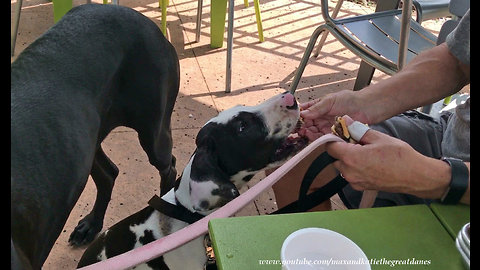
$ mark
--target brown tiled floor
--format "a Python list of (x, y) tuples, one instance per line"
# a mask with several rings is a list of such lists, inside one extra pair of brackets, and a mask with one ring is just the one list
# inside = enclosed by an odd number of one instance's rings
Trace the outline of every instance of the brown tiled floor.
[[(255, 105), (273, 95), (287, 90), (313, 30), (322, 23), (319, 0), (261, 0), (260, 5), (264, 30), (265, 42), (259, 44), (253, 2), (246, 8), (241, 0), (236, 1), (233, 54), (232, 93), (224, 94), (225, 82), (226, 41), (223, 48), (211, 49), (209, 45), (210, 17), (210, 1), (204, 1), (200, 43), (194, 43), (197, 0), (170, 0), (168, 11), (168, 38), (175, 47), (180, 58), (181, 72), (181, 86), (173, 117), (174, 152), (180, 173), (194, 149), (194, 139), (201, 126), (219, 112), (238, 104)], [(148, 162), (146, 155), (140, 148), (135, 131), (125, 128), (116, 128), (103, 143), (104, 149), (120, 170), (106, 215), (104, 229), (144, 207), (151, 196), (159, 192), (159, 174)], [(347, 50), (330, 35), (319, 57), (311, 60), (304, 73), (296, 94), (300, 103), (342, 89), (352, 89), (359, 63), (359, 59)], [(84, 248), (73, 249), (67, 245), (67, 239), (79, 219), (90, 211), (95, 197), (95, 187), (90, 179), (45, 264), (44, 269), (74, 269)], [(24, 0), (14, 59), (21, 51), (53, 24), (52, 4), (46, 0)], [(269, 213), (276, 209), (273, 191), (269, 190), (236, 215), (255, 215)], [(161, 14), (156, 0), (120, 0), (121, 5), (132, 7), (149, 17), (160, 26)], [(372, 12), (369, 8), (346, 1), (339, 16), (349, 16)], [(438, 20), (423, 23), (437, 35), (440, 24)], [(337, 196), (332, 199), (334, 209), (342, 209), (343, 206)], [(13, 24), (16, 1), (11, 0), (11, 19)], [(386, 78), (384, 74), (376, 71), (374, 81)], [(84, 4), (87, 0), (74, 0), (74, 6)], [(251, 184), (265, 176), (261, 172)], [(330, 1), (331, 8), (337, 1)], [(91, 1), (99, 4), (100, 0)]]

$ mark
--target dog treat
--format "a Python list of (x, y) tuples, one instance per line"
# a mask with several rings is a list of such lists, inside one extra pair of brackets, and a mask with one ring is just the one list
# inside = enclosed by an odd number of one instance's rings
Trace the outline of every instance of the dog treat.
[(289, 136), (277, 150), (275, 154), (276, 159), (283, 159), (287, 157), (289, 152), (290, 153), (297, 153), (308, 145), (309, 141), (307, 137), (301, 136), (297, 134), (294, 134)]
[(296, 127), (283, 143), (277, 150), (275, 154), (275, 156), (279, 157), (284, 158), (284, 153), (296, 153), (303, 149), (304, 148), (309, 144), (309, 140), (306, 136), (302, 136), (298, 134), (298, 132), (303, 125), (304, 123), (302, 118), (299, 118), (296, 124)]
[(297, 122), (295, 129), (293, 133), (297, 133), (303, 125), (304, 123), (303, 119), (300, 117)]
[(356, 143), (356, 141), (352, 138), (351, 137), (346, 124), (345, 119), (339, 116), (337, 116), (336, 115), (334, 124), (331, 128), (333, 134), (339, 137), (348, 142), (352, 143)]

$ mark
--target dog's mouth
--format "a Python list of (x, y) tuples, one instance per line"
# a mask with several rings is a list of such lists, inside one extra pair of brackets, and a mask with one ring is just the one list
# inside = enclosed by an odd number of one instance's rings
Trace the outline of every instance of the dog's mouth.
[(277, 149), (274, 155), (274, 161), (282, 161), (294, 155), (300, 151), (307, 146), (309, 141), (307, 137), (298, 135), (298, 132), (303, 122), (300, 118), (297, 123), (296, 128), (292, 132), (283, 142)]

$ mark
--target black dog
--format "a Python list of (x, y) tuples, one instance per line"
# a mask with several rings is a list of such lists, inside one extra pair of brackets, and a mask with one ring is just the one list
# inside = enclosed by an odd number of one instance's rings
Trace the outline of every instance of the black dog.
[(150, 161), (160, 172), (162, 194), (172, 188), (176, 177), (175, 158), (172, 154), (171, 115), (179, 89), (179, 61), (174, 48), (167, 40), (155, 23), (135, 10), (126, 7), (111, 5), (88, 4), (75, 7), (56, 24), (21, 53), (11, 67), (11, 256), (12, 268), (41, 268), (85, 186), (90, 173), (97, 187), (97, 197), (92, 212), (80, 221), (68, 240), (73, 246), (90, 242), (102, 228), (104, 216), (118, 170), (101, 148), (101, 143), (111, 130), (118, 126), (130, 127), (138, 132), (139, 140)]

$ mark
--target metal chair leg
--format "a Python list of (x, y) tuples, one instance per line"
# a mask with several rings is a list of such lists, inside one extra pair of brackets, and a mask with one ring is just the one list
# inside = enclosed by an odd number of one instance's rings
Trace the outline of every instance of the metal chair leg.
[(398, 70), (400, 70), (406, 65), (407, 59), (408, 47), (408, 43), (410, 31), (410, 27), (412, 8), (412, 0), (403, 0), (401, 26), (399, 45), (398, 52), (398, 63), (397, 61)]
[[(431, 112), (432, 107), (433, 109), (433, 104), (428, 104), (430, 105), (426, 105), (421, 108), (421, 112), (428, 114), (432, 113)], [(442, 104), (444, 108), (446, 106), (451, 102), (452, 98), (452, 95), (445, 98), (444, 99)]]
[(18, 28), (19, 24), (20, 16), (22, 5), (23, 0), (17, 0), (16, 8), (15, 11), (15, 15), (14, 28), (12, 32), (11, 33), (11, 56), (14, 56), (14, 53), (17, 35), (18, 33)]
[(428, 114), (430, 114), (431, 110), (433, 106), (434, 105), (430, 104), (425, 106), (424, 105), (421, 109), (421, 112)]
[(226, 77), (226, 84), (225, 93), (230, 93), (231, 91), (231, 71), (232, 53), (233, 47), (232, 49), (233, 41), (233, 33), (234, 11), (234, 0), (229, 0), (228, 3), (228, 22), (227, 43), (227, 50)]
[(375, 70), (375, 68), (363, 61), (361, 61), (357, 74), (353, 89), (355, 91), (360, 90), (369, 85), (373, 77)]
[[(328, 32), (324, 32), (317, 46), (316, 50), (314, 54), (314, 57), (317, 57), (319, 54), (325, 42), (328, 35)], [(344, 0), (339, 0), (336, 5), (332, 13), (331, 18), (335, 19), (337, 16), (342, 5)]]
[(198, 0), (197, 13), (196, 30), (196, 35), (195, 42), (199, 43), (200, 39), (201, 26), (202, 14), (203, 0)]
[(303, 56), (299, 66), (297, 69), (296, 73), (289, 91), (290, 91), (291, 94), (294, 94), (306, 66), (308, 62), (310, 56), (313, 50), (317, 40), (320, 34), (326, 30), (327, 30), (328, 26), (324, 24), (316, 28), (312, 35), (308, 44), (306, 48)]

